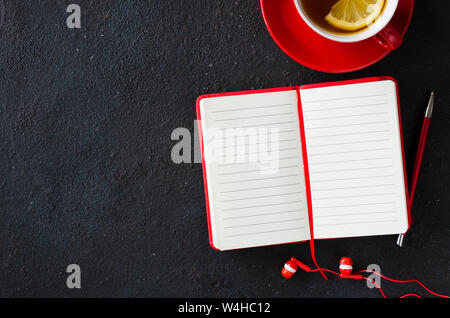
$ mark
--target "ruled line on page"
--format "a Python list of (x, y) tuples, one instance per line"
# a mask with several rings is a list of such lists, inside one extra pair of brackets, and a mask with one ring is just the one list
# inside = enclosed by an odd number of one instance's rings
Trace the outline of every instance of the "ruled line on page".
[(386, 130), (370, 131), (357, 132), (347, 133), (341, 133), (343, 134), (338, 133), (334, 134), (317, 136), (310, 136), (309, 139), (323, 138), (332, 137), (350, 136), (355, 135), (361, 135), (370, 134), (381, 133), (392, 132), (388, 129), (384, 129)]
[(272, 204), (266, 204), (254, 206), (238, 207), (234, 208), (230, 208), (222, 209), (224, 211), (231, 211), (245, 209), (255, 208), (259, 207), (276, 206), (288, 204), (301, 203), (304, 201), (300, 200), (296, 200), (298, 201), (287, 202)]
[(236, 153), (228, 155), (221, 156), (224, 158), (234, 157), (250, 155), (254, 154), (258, 154), (268, 152), (283, 151), (294, 150), (298, 149), (295, 147), (289, 147), (291, 148), (287, 148), (262, 151), (251, 152), (243, 153)]
[(221, 194), (225, 193), (242, 192), (255, 190), (266, 189), (271, 190), (269, 189), (275, 188), (291, 186), (301, 185), (301, 183), (295, 183), (291, 184), (286, 184), (274, 186), (266, 187), (247, 188), (235, 190), (225, 191), (220, 191)]
[(342, 163), (353, 162), (365, 161), (382, 160), (390, 160), (393, 158), (391, 157), (378, 157), (376, 158), (369, 158), (357, 159), (347, 160), (335, 161), (321, 162), (310, 164), (310, 166), (314, 166), (326, 164)]
[(228, 226), (224, 226), (224, 229), (229, 229), (247, 227), (262, 225), (277, 224), (285, 223), (289, 222), (298, 221), (304, 220), (304, 218), (294, 218), (296, 219), (282, 220), (269, 222), (259, 223), (248, 224), (242, 225)]
[(229, 127), (230, 129), (247, 128), (253, 127), (256, 128), (267, 126), (274, 126), (278, 125), (291, 124), (295, 123), (295, 121), (285, 121), (283, 122), (278, 122), (263, 124), (255, 124), (243, 126), (239, 126)]
[(310, 127), (306, 128), (309, 129), (323, 129), (334, 128), (349, 127), (367, 125), (384, 124), (389, 122), (387, 119), (386, 121), (370, 122), (360, 123), (348, 124), (344, 124), (328, 126)]
[(391, 148), (386, 148), (386, 147), (384, 148), (368, 149), (358, 150), (344, 151), (336, 152), (318, 153), (309, 153), (309, 156), (317, 156), (330, 155), (343, 154), (356, 153), (365, 152), (382, 151), (391, 150)]
[(234, 109), (222, 110), (212, 111), (213, 114), (217, 113), (232, 112), (247, 110), (251, 110), (267, 108), (279, 107), (288, 106), (294, 106), (294, 104), (289, 103), (287, 104), (282, 104), (268, 105), (253, 107), (239, 107), (238, 109)]
[(364, 215), (377, 214), (391, 214), (396, 212), (395, 210), (391, 210), (389, 211), (384, 211), (366, 212), (353, 213), (339, 214), (321, 215), (317, 215), (314, 217), (319, 218), (326, 218), (333, 217), (352, 216)]
[(390, 175), (372, 176), (357, 177), (347, 178), (339, 178), (331, 179), (317, 180), (313, 182), (328, 182), (333, 181), (350, 180), (368, 179), (374, 178), (378, 178), (391, 177), (395, 175), (391, 174)]
[(248, 165), (252, 164), (256, 164), (260, 163), (259, 161), (257, 162), (251, 162), (235, 163), (231, 163), (221, 164), (217, 164), (218, 167), (231, 166)]
[(388, 201), (390, 202), (379, 202), (371, 203), (353, 204), (340, 205), (324, 206), (317, 206), (314, 208), (319, 209), (324, 209), (333, 208), (331, 209), (338, 208), (348, 207), (365, 206), (377, 205), (390, 204), (394, 204), (397, 202), (393, 201)]
[(277, 116), (292, 115), (296, 114), (292, 112), (289, 112), (287, 113), (269, 114), (263, 115), (243, 117), (237, 117), (229, 118), (225, 119), (213, 120), (213, 122), (221, 122), (237, 120), (251, 119), (258, 118), (265, 118)]
[[(249, 133), (243, 133), (245, 134), (234, 135), (214, 138), (214, 141), (221, 141), (225, 140), (224, 144), (227, 144), (229, 140), (236, 140), (240, 138), (251, 138), (255, 136), (251, 135), (247, 134)], [(278, 130), (277, 133), (279, 135), (287, 133), (292, 133), (297, 131), (294, 129), (290, 129), (288, 130)], [(222, 129), (224, 129), (223, 127)]]
[(329, 197), (319, 198), (315, 197), (313, 198), (317, 201), (328, 200), (341, 199), (352, 198), (367, 197), (374, 196), (372, 197), (379, 196), (383, 196), (396, 195), (396, 193), (383, 193), (377, 194), (372, 193), (368, 194), (352, 195), (339, 196)]
[(339, 190), (358, 189), (363, 188), (367, 188), (384, 187), (393, 186), (396, 184), (378, 184), (376, 185), (357, 186), (344, 187), (340, 187), (324, 188), (317, 189), (315, 188), (312, 190), (315, 192), (326, 191)]
[(246, 200), (256, 199), (267, 198), (284, 196), (297, 194), (301, 194), (304, 192), (299, 191), (295, 192), (282, 194), (268, 195), (253, 197), (240, 198), (236, 198), (228, 200), (221, 200), (222, 203), (227, 202), (232, 202)]
[(280, 157), (279, 160), (286, 160), (293, 159), (297, 159), (300, 157), (296, 156), (293, 156), (289, 157)]
[[(231, 136), (215, 137), (214, 140), (215, 141), (228, 140), (232, 140), (244, 137), (252, 137), (247, 133), (242, 134), (236, 135), (232, 134)], [(280, 130), (276, 132), (279, 134), (296, 132), (296, 130), (294, 129), (289, 129), (287, 130)], [(222, 130), (226, 130), (226, 128), (222, 128)]]
[(271, 212), (262, 214), (258, 214), (242, 216), (229, 217), (221, 218), (224, 220), (238, 219), (255, 217), (273, 215), (279, 215), (291, 213), (297, 213), (305, 211), (302, 209), (298, 209), (296, 210), (287, 211), (279, 212)]
[(295, 230), (300, 230), (306, 228), (304, 227), (296, 227), (294, 228), (289, 228), (277, 230), (269, 231), (256, 232), (250, 233), (239, 234), (233, 235), (229, 235), (223, 237), (227, 238), (232, 237), (247, 236), (251, 235), (264, 234), (271, 233), (288, 231)]
[(321, 224), (315, 224), (315, 226), (319, 227), (326, 226), (330, 226), (349, 225), (365, 224), (380, 223), (391, 223), (399, 221), (396, 219), (392, 220), (388, 220), (376, 221), (356, 222), (340, 223)]
[(317, 148), (331, 146), (352, 145), (350, 144), (365, 144), (375, 142), (386, 142), (391, 140), (389, 139), (377, 139), (379, 140), (374, 140), (358, 141), (354, 141), (342, 143), (338, 142), (327, 144), (310, 145), (308, 148)]
[(387, 105), (387, 103), (378, 103), (376, 104), (370, 104), (360, 105), (344, 106), (328, 108), (317, 108), (303, 111), (305, 112), (303, 113), (308, 113), (322, 111), (334, 110), (341, 109), (347, 109), (358, 108), (369, 107), (378, 106)]
[(296, 174), (294, 174), (292, 175), (280, 176), (265, 178), (254, 179), (240, 180), (225, 182), (220, 182), (219, 184), (223, 185), (224, 184), (228, 184), (245, 182), (258, 181), (268, 180), (284, 178), (293, 177), (297, 177), (300, 175)]
[(354, 117), (371, 116), (386, 114), (388, 114), (388, 112), (379, 112), (375, 113), (371, 113), (359, 114), (340, 116), (323, 117), (315, 118), (308, 118), (308, 121), (324, 120), (333, 119), (350, 118)]
[(315, 103), (331, 101), (345, 100), (362, 98), (377, 97), (383, 96), (387, 96), (387, 94), (375, 94), (377, 95), (372, 95), (354, 96), (345, 97), (329, 99), (314, 100), (308, 101), (302, 100), (302, 103)]
[[(254, 162), (245, 162), (241, 163), (237, 162), (238, 163), (231, 163), (217, 164), (218, 167), (231, 166), (245, 165), (256, 164), (261, 164), (269, 162), (270, 161), (258, 161)], [(288, 157), (280, 157), (277, 159), (281, 160), (298, 159), (298, 156), (292, 156)]]
[[(217, 174), (220, 176), (233, 175), (245, 173), (250, 173), (261, 172), (262, 169), (261, 168), (259, 169), (252, 170), (246, 171), (240, 171), (227, 173), (223, 173)], [(298, 168), (298, 165), (290, 165), (292, 166), (279, 167), (272, 169), (275, 170), (280, 170), (292, 168)]]
[(392, 168), (392, 165), (388, 165), (390, 166), (375, 166), (359, 168), (340, 169), (334, 170), (328, 170), (314, 171), (309, 172), (311, 173), (319, 174), (326, 173), (333, 173), (344, 172), (362, 170), (370, 170), (377, 169)]
[(297, 139), (291, 138), (292, 139), (288, 139), (273, 141), (270, 140), (270, 141), (255, 143), (251, 143), (241, 144), (239, 143), (231, 145), (227, 145), (219, 148), (221, 148), (221, 149), (237, 147), (248, 147), (264, 145), (284, 142), (297, 141)]

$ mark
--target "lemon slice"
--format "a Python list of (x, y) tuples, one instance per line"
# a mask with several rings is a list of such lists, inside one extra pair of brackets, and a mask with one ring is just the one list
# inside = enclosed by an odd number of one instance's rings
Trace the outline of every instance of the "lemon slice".
[(325, 18), (328, 23), (337, 28), (348, 31), (355, 31), (364, 28), (373, 22), (380, 14), (383, 8), (385, 0), (340, 0), (335, 4), (334, 4), (329, 13)]

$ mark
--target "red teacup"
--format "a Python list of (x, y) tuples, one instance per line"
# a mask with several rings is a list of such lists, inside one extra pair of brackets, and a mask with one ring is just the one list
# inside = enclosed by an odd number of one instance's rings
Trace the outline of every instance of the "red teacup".
[(385, 6), (381, 14), (367, 29), (357, 32), (345, 34), (338, 34), (332, 33), (314, 23), (302, 6), (301, 0), (293, 0), (302, 19), (310, 28), (321, 36), (337, 42), (351, 43), (358, 42), (371, 38), (383, 47), (389, 50), (397, 49), (403, 43), (403, 38), (401, 34), (390, 22), (398, 6), (399, 0), (386, 0)]

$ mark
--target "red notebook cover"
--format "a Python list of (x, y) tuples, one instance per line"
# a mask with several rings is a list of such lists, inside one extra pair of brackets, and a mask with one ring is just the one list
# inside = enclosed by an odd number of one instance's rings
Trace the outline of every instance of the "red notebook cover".
[[(311, 247), (314, 261), (315, 261), (314, 252), (314, 244), (313, 209), (311, 195), (311, 187), (309, 175), (308, 158), (308, 152), (305, 134), (305, 130), (301, 97), (301, 91), (316, 88), (329, 87), (372, 82), (383, 81), (389, 80), (395, 83), (397, 100), (399, 125), (401, 140), (401, 148), (403, 163), (403, 173), (406, 196), (405, 201), (409, 198), (408, 190), (405, 166), (405, 161), (401, 120), (400, 111), (400, 106), (397, 81), (393, 77), (382, 76), (380, 77), (374, 77), (352, 80), (307, 85), (267, 89), (227, 93), (211, 94), (200, 96), (197, 101), (197, 115), (200, 140), (200, 145), (202, 154), (202, 158), (204, 185), (210, 245), (215, 249), (218, 249), (214, 246), (213, 239), (213, 235), (211, 227), (210, 198), (209, 200), (208, 182), (205, 164), (203, 132), (202, 121), (200, 106), (202, 100), (207, 98), (233, 96), (253, 94), (289, 91), (296, 91), (297, 95), (298, 111), (300, 127), (301, 142), (303, 153), (303, 160), (305, 176), (305, 181), (307, 201), (311, 240)], [(411, 227), (411, 219), (409, 207), (407, 207), (408, 219), (408, 227)]]

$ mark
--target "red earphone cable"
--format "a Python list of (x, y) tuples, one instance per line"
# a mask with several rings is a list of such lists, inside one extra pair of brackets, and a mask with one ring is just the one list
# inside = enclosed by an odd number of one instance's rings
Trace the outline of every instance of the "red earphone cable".
[[(427, 291), (431, 294), (438, 297), (446, 298), (450, 298), (450, 296), (443, 295), (436, 293), (432, 291), (424, 285), (424, 284), (417, 280), (409, 280), (403, 281), (405, 280), (400, 280), (392, 279), (381, 274), (377, 272), (368, 270), (362, 270), (356, 273), (372, 273), (377, 275), (389, 281), (395, 282), (398, 283), (412, 283), (414, 282), (418, 284)], [(414, 294), (407, 294), (410, 295), (416, 295)]]
[[(311, 272), (315, 272), (322, 271), (328, 272), (340, 277), (340, 274), (334, 271), (327, 269), (323, 268), (319, 268), (311, 271)], [(384, 298), (387, 298), (379, 285), (374, 281), (368, 278), (364, 277), (362, 278), (369, 281), (370, 281), (378, 288), (381, 294)]]
[[(417, 283), (427, 291), (431, 294), (436, 296), (439, 297), (446, 298), (450, 298), (449, 296), (439, 294), (432, 291), (424, 285), (424, 284), (417, 280), (410, 280), (404, 281), (400, 280), (392, 279), (374, 271), (365, 270), (361, 270), (356, 273), (372, 273), (377, 275), (389, 281), (395, 282), (398, 283), (411, 283), (415, 282)], [(340, 277), (340, 274), (334, 271), (328, 269), (322, 268), (318, 268), (310, 271), (313, 272), (311, 273), (321, 271), (328, 272), (335, 275)], [(387, 298), (382, 289), (376, 282), (366, 277), (363, 277), (363, 279), (369, 281), (375, 285), (380, 292), (383, 297)], [(410, 293), (412, 294), (406, 294), (399, 297), (402, 298), (412, 297), (421, 298), (421, 296), (414, 294)]]
[(380, 286), (374, 281), (366, 277), (364, 277), (362, 278), (368, 281), (369, 281), (375, 285), (380, 292), (383, 297), (383, 298), (387, 298), (383, 291), (382, 292), (381, 286)]
[(403, 299), (404, 298), (410, 297), (423, 298), (416, 294), (406, 294), (400, 297), (401, 298)]
[(334, 271), (328, 269), (322, 268), (319, 268), (311, 270), (311, 273), (322, 271), (328, 272), (338, 276), (340, 276), (340, 274)]

